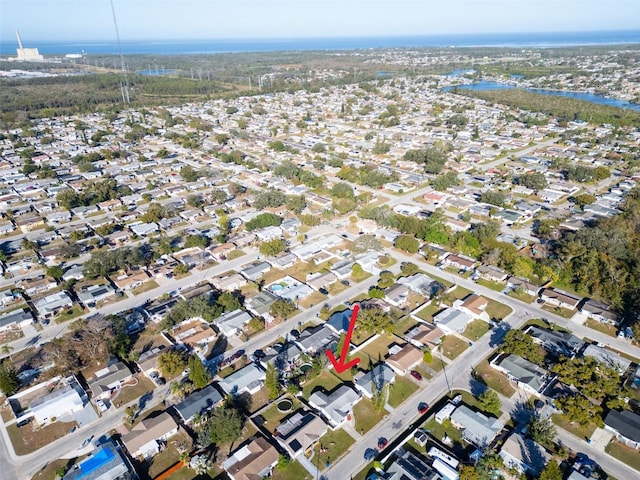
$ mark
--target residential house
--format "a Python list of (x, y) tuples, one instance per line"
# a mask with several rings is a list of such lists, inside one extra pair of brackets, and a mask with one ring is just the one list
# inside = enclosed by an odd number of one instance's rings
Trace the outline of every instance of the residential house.
[(87, 307), (95, 307), (98, 302), (103, 301), (115, 295), (116, 293), (115, 289), (108, 283), (102, 283), (104, 284), (92, 285), (87, 285), (77, 288), (76, 289), (76, 294), (80, 302)]
[(345, 310), (338, 312), (333, 313), (325, 323), (326, 326), (333, 330), (335, 334), (339, 336), (341, 332), (346, 332), (349, 325), (352, 313), (351, 309), (345, 309)]
[(222, 244), (210, 249), (210, 253), (213, 258), (218, 261), (226, 260), (227, 256), (233, 251), (236, 250), (236, 244), (229, 242)]
[(142, 237), (152, 234), (159, 231), (159, 227), (157, 223), (152, 222), (146, 223), (139, 222), (134, 224), (129, 225), (129, 229), (135, 234)]
[(482, 413), (474, 411), (465, 405), (459, 405), (451, 414), (450, 418), (453, 426), (461, 430), (463, 439), (468, 442), (481, 449), (487, 448), (493, 441), (505, 425), (497, 419), (488, 417)]
[(351, 276), (353, 265), (354, 267), (355, 262), (351, 260), (343, 260), (335, 263), (331, 266), (330, 270), (335, 274), (338, 279), (343, 280), (348, 278)]
[(610, 410), (604, 420), (604, 428), (615, 435), (616, 439), (628, 446), (635, 449), (640, 449), (640, 415), (628, 410)]
[(458, 477), (443, 477), (434, 468), (430, 466), (425, 458), (411, 451), (400, 448), (397, 452), (395, 459), (385, 471), (384, 476), (385, 480), (440, 480), (444, 478), (448, 480), (456, 480)]
[(444, 264), (450, 267), (463, 270), (465, 271), (473, 269), (475, 264), (475, 260), (464, 256), (450, 253), (443, 261)]
[(474, 319), (470, 314), (454, 308), (446, 308), (446, 309), (434, 316), (433, 321), (446, 335), (454, 333), (463, 333), (467, 325)]
[(218, 382), (220, 387), (226, 394), (239, 395), (246, 393), (252, 395), (259, 391), (265, 380), (266, 376), (264, 371), (259, 368), (255, 363), (251, 363), (229, 375)]
[(150, 319), (155, 323), (161, 322), (164, 317), (173, 307), (178, 301), (178, 298), (173, 297), (163, 300), (157, 299), (148, 304), (144, 306), (144, 310)]
[(119, 447), (110, 439), (107, 443), (102, 443), (85, 459), (71, 468), (67, 472), (62, 478), (62, 480), (127, 480), (136, 478), (137, 476), (135, 469), (129, 460)]
[(631, 364), (631, 361), (615, 352), (593, 344), (588, 344), (583, 352), (583, 356), (588, 357), (593, 357), (599, 362), (616, 371), (621, 375), (625, 373), (629, 368)]
[(64, 378), (58, 376), (22, 391), (8, 398), (9, 403), (16, 417), (16, 423), (19, 425), (31, 419), (41, 425), (49, 424), (66, 415), (71, 415), (82, 410), (88, 402), (88, 398), (74, 375)]
[(148, 417), (143, 420), (132, 428), (130, 432), (123, 436), (121, 440), (126, 449), (133, 458), (143, 457), (147, 461), (161, 451), (161, 446), (171, 437), (177, 434), (180, 428), (169, 414), (165, 411), (154, 417)]
[(374, 387), (377, 392), (382, 392), (384, 385), (392, 384), (395, 380), (396, 375), (393, 369), (385, 362), (381, 362), (372, 367), (372, 369), (366, 372), (360, 371), (354, 375), (353, 382), (355, 387), (361, 394), (370, 399), (373, 398), (374, 393)]
[(132, 373), (124, 363), (119, 361), (108, 366), (96, 372), (93, 378), (88, 381), (88, 386), (92, 394), (93, 400), (109, 398), (114, 390), (119, 389), (124, 383), (132, 378)]
[(213, 288), (209, 283), (205, 282), (203, 283), (197, 284), (191, 287), (183, 288), (178, 295), (187, 302), (198, 297), (203, 296), (207, 296), (207, 297), (213, 293)]
[(196, 415), (202, 415), (214, 408), (221, 402), (223, 398), (213, 385), (209, 385), (204, 388), (187, 396), (184, 400), (174, 406), (175, 409), (184, 423), (189, 425)]
[(499, 452), (499, 456), (503, 459), (505, 467), (516, 470), (522, 474), (528, 474), (536, 478), (551, 459), (551, 455), (546, 450), (546, 449), (534, 441), (523, 437), (519, 434), (514, 432), (504, 442)]
[(407, 306), (409, 294), (410, 289), (406, 286), (401, 284), (396, 284), (384, 290), (385, 295), (385, 299), (389, 304), (401, 309)]
[(148, 273), (142, 269), (132, 272), (127, 272), (121, 273), (117, 275), (112, 275), (110, 278), (117, 288), (121, 290), (131, 290), (141, 285), (149, 279)]
[(329, 427), (321, 418), (312, 412), (306, 411), (298, 411), (281, 422), (275, 429), (273, 435), (275, 439), (287, 452), (292, 459), (297, 457), (315, 444), (327, 431)]
[(241, 275), (237, 273), (230, 274), (226, 274), (215, 277), (211, 279), (212, 285), (217, 289), (221, 291), (232, 291), (239, 290), (243, 286), (247, 284), (247, 280)]
[(333, 346), (333, 344), (337, 342), (337, 337), (331, 329), (325, 324), (305, 329), (295, 341), (295, 342), (304, 353), (314, 355), (325, 351)]
[(39, 318), (50, 318), (58, 313), (63, 309), (72, 307), (73, 303), (66, 291), (59, 291), (34, 301), (32, 302)]
[(224, 313), (214, 320), (216, 326), (222, 334), (228, 337), (239, 334), (242, 330), (244, 326), (248, 324), (252, 318), (250, 314), (240, 308), (233, 311)]
[(337, 277), (334, 273), (329, 271), (330, 272), (318, 272), (308, 275), (305, 283), (318, 292), (321, 288), (327, 289), (333, 283), (337, 282)]
[(21, 288), (24, 293), (25, 294), (31, 297), (48, 291), (57, 288), (57, 283), (53, 279), (48, 277), (44, 275), (39, 276), (21, 280), (17, 282), (17, 286)]
[(187, 345), (193, 349), (206, 353), (206, 349), (211, 342), (215, 341), (217, 336), (214, 330), (207, 322), (200, 318), (192, 318), (184, 321), (177, 325), (171, 330), (171, 334), (177, 343)]
[(575, 356), (582, 348), (586, 343), (578, 337), (568, 332), (564, 332), (555, 330), (549, 330), (533, 325), (531, 325), (524, 330), (525, 333), (531, 336), (534, 342), (543, 346), (549, 352), (557, 356), (563, 356), (571, 358)]
[(541, 299), (553, 305), (571, 310), (576, 309), (582, 298), (564, 291), (552, 288), (544, 288), (539, 295)]
[(258, 480), (270, 476), (273, 468), (277, 463), (280, 457), (279, 453), (267, 440), (260, 436), (258, 436), (229, 456), (222, 464), (224, 469), (231, 480)]
[(160, 345), (149, 350), (143, 352), (139, 354), (138, 360), (136, 363), (141, 372), (142, 372), (150, 378), (159, 375), (158, 356), (167, 351), (170, 345), (168, 342), (167, 345)]
[(293, 343), (287, 343), (276, 353), (267, 355), (259, 361), (266, 368), (270, 365), (274, 366), (278, 372), (289, 371), (296, 363), (302, 353), (299, 347)]
[(621, 316), (614, 312), (610, 305), (591, 299), (589, 299), (580, 307), (579, 312), (588, 317), (593, 318), (603, 323), (608, 323), (618, 327), (622, 319)]
[(488, 300), (480, 295), (474, 293), (469, 295), (463, 300), (456, 300), (453, 305), (457, 308), (471, 315), (475, 319), (480, 319), (488, 322), (490, 320), (489, 316), (485, 310), (488, 305)]
[(271, 258), (269, 261), (273, 267), (282, 270), (287, 269), (293, 266), (297, 262), (297, 258), (295, 254), (288, 252), (290, 253), (284, 253), (276, 257)]
[(245, 307), (256, 316), (261, 316), (269, 323), (274, 320), (270, 313), (271, 305), (279, 298), (269, 292), (263, 290), (246, 301), (245, 302)]
[(504, 373), (510, 381), (514, 382), (518, 387), (534, 395), (540, 395), (549, 384), (552, 378), (546, 371), (537, 365), (517, 355), (510, 354), (508, 355), (499, 355), (490, 362), (491, 367)]
[(271, 265), (265, 261), (260, 262), (255, 262), (247, 266), (239, 272), (248, 280), (256, 281), (265, 273), (271, 270)]
[(417, 365), (423, 361), (423, 353), (417, 348), (411, 344), (408, 343), (401, 347), (397, 346), (393, 346), (389, 351), (389, 355), (386, 360), (387, 364), (396, 372), (401, 375), (406, 375)]
[(309, 404), (320, 412), (334, 429), (346, 421), (353, 422), (353, 417), (352, 413), (353, 407), (360, 399), (359, 395), (352, 389), (346, 385), (343, 384), (329, 394), (322, 391), (315, 391), (309, 398)]
[(406, 286), (410, 290), (428, 299), (432, 298), (437, 292), (443, 288), (441, 284), (424, 273), (419, 272), (413, 275), (400, 277), (396, 283)]
[(377, 262), (382, 255), (378, 252), (374, 251), (370, 251), (355, 256), (355, 261), (361, 266), (363, 270), (374, 275), (379, 275), (382, 270)]
[(481, 276), (483, 278), (490, 281), (501, 283), (505, 282), (509, 274), (502, 269), (491, 265), (480, 265), (476, 270)]
[(521, 289), (527, 294), (531, 296), (537, 296), (539, 291), (542, 287), (538, 285), (532, 283), (525, 279), (517, 277), (511, 276), (507, 279), (507, 286), (512, 289)]
[(32, 325), (34, 321), (34, 317), (29, 309), (17, 309), (0, 316), (0, 332), (19, 329)]
[(440, 345), (442, 336), (444, 336), (444, 332), (436, 326), (422, 322), (418, 322), (418, 324), (409, 330), (404, 336), (405, 339), (414, 345), (419, 348), (429, 347), (431, 349), (435, 348)]

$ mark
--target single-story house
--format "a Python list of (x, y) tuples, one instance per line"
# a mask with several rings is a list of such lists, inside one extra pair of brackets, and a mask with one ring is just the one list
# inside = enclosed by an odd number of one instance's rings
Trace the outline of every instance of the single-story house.
[[(385, 471), (384, 478), (390, 480), (438, 480), (442, 479), (451, 480), (457, 480), (457, 476), (444, 476), (435, 470), (437, 458), (433, 463), (433, 467), (429, 465), (427, 459), (409, 450), (400, 449), (396, 458)], [(455, 470), (452, 471), (455, 475)]]
[(435, 348), (441, 343), (441, 339), (444, 333), (440, 328), (431, 324), (427, 324), (419, 321), (418, 324), (409, 330), (404, 336), (405, 339), (417, 347), (422, 348), (426, 346), (430, 348)]
[(132, 373), (126, 365), (122, 362), (116, 362), (96, 372), (93, 378), (87, 382), (94, 400), (106, 398), (110, 397), (113, 390), (120, 388), (120, 386), (128, 380), (132, 378)]
[(474, 268), (475, 260), (464, 256), (450, 253), (443, 261), (444, 264), (453, 268), (461, 269), (466, 271)]
[(467, 325), (474, 319), (470, 314), (454, 308), (447, 308), (433, 317), (433, 321), (445, 334), (460, 333), (464, 332)]
[(512, 354), (508, 355), (499, 355), (491, 361), (490, 365), (495, 369), (502, 372), (520, 388), (534, 395), (540, 395), (549, 384), (551, 377), (546, 371), (537, 365), (517, 355)]
[(343, 384), (329, 394), (322, 391), (315, 391), (309, 398), (309, 404), (320, 412), (327, 420), (333, 428), (336, 428), (346, 421), (353, 421), (353, 417), (352, 413), (353, 407), (361, 398), (353, 389)]
[(160, 345), (144, 352), (140, 353), (138, 359), (136, 363), (141, 372), (142, 372), (151, 378), (153, 374), (158, 374), (159, 370), (158, 363), (158, 358), (160, 354), (164, 353), (168, 349), (169, 345)]
[(76, 289), (76, 294), (81, 303), (87, 307), (94, 307), (99, 302), (107, 299), (115, 295), (116, 293), (115, 289), (108, 283), (103, 283), (96, 285), (87, 285)]
[(533, 296), (537, 296), (539, 291), (542, 287), (538, 285), (532, 283), (525, 279), (517, 277), (510, 276), (507, 281), (507, 286), (512, 289), (520, 288), (527, 294)]
[(407, 304), (410, 290), (407, 286), (400, 284), (396, 284), (392, 286), (385, 289), (385, 300), (390, 304), (398, 308), (404, 308)]
[(49, 318), (66, 308), (72, 307), (73, 301), (65, 291), (59, 291), (34, 301), (33, 303), (39, 318)]
[(231, 480), (258, 480), (270, 476), (273, 468), (278, 462), (280, 455), (278, 451), (267, 440), (260, 436), (258, 436), (229, 456), (222, 464), (224, 469)]
[(388, 385), (394, 382), (396, 375), (393, 369), (388, 366), (386, 362), (380, 362), (367, 372), (360, 371), (354, 375), (353, 382), (355, 387), (361, 394), (370, 399), (373, 398), (373, 385), (376, 389), (379, 393), (385, 385)]
[(419, 272), (409, 276), (400, 277), (397, 281), (398, 284), (404, 285), (414, 292), (428, 299), (434, 296), (439, 290), (443, 288), (441, 284), (424, 273)]
[(516, 470), (522, 474), (529, 474), (536, 478), (545, 466), (551, 460), (551, 456), (546, 449), (531, 439), (524, 438), (517, 433), (512, 433), (504, 442), (498, 454), (503, 460), (506, 467)]
[(122, 480), (136, 477), (136, 472), (130, 461), (117, 445), (112, 440), (101, 444), (91, 455), (69, 470), (61, 480), (86, 480), (90, 479), (109, 480)]
[(405, 375), (409, 373), (412, 368), (422, 362), (423, 358), (423, 352), (409, 343), (401, 347), (397, 346), (392, 347), (389, 352), (390, 354), (386, 360), (387, 364), (397, 373), (401, 375)]
[(251, 363), (229, 375), (218, 382), (220, 387), (226, 394), (239, 395), (243, 393), (254, 394), (261, 388), (266, 378), (265, 372), (258, 367), (255, 363)]
[(278, 299), (275, 295), (263, 290), (245, 301), (245, 307), (252, 313), (257, 316), (262, 316), (268, 322), (274, 320), (270, 314), (271, 305)]
[(576, 309), (582, 298), (564, 291), (551, 288), (544, 288), (539, 295), (541, 299), (553, 305), (572, 310)]
[(182, 420), (185, 424), (189, 424), (193, 419), (196, 414), (202, 415), (217, 406), (223, 399), (221, 394), (215, 389), (213, 385), (209, 385), (204, 388), (196, 392), (190, 394), (174, 407)]
[(159, 453), (161, 447), (161, 443), (166, 442), (167, 439), (177, 434), (180, 428), (169, 414), (165, 411), (154, 417), (148, 417), (143, 420), (132, 428), (130, 432), (122, 437), (122, 442), (131, 456), (135, 458), (142, 457), (147, 460)]
[(304, 353), (314, 355), (318, 353), (326, 351), (326, 349), (331, 348), (334, 343), (337, 342), (337, 337), (331, 329), (326, 325), (318, 325), (320, 326), (311, 327), (301, 332), (299, 337), (294, 341)]
[(598, 362), (605, 364), (606, 366), (615, 370), (621, 375), (625, 373), (629, 368), (631, 364), (631, 361), (615, 352), (593, 344), (589, 344), (583, 351), (583, 356), (595, 358)]
[(293, 266), (297, 262), (298, 258), (293, 253), (289, 252), (288, 253), (284, 253), (276, 257), (269, 259), (269, 263), (275, 268), (282, 270), (287, 269)]
[(231, 273), (218, 276), (211, 279), (212, 285), (219, 290), (224, 291), (234, 291), (239, 289), (243, 286), (247, 284), (247, 280), (241, 275), (237, 273)]
[(244, 326), (252, 319), (251, 315), (242, 309), (237, 309), (230, 312), (226, 312), (214, 320), (214, 322), (219, 331), (227, 337), (239, 334)]
[(261, 262), (255, 262), (247, 266), (239, 272), (247, 279), (254, 281), (259, 279), (265, 273), (271, 270), (271, 266), (268, 262), (265, 261)]
[(337, 281), (337, 277), (334, 273), (329, 271), (324, 273), (322, 272), (317, 272), (313, 274), (309, 274), (306, 280), (306, 284), (312, 288), (317, 291), (322, 288), (326, 288)]
[(30, 310), (26, 309), (18, 309), (5, 314), (0, 317), (0, 332), (15, 329), (19, 329), (33, 324), (34, 318)]
[(480, 265), (476, 270), (480, 275), (483, 278), (487, 280), (500, 283), (505, 282), (509, 274), (502, 269), (491, 265)]
[(273, 435), (275, 439), (287, 452), (294, 459), (312, 446), (326, 433), (329, 427), (321, 418), (312, 412), (298, 411), (291, 416), (281, 422), (275, 429)]
[(640, 449), (640, 415), (627, 410), (618, 411), (616, 410), (610, 410), (604, 420), (604, 428), (615, 435), (616, 439), (628, 446), (635, 449)]
[(588, 299), (581, 307), (579, 311), (586, 316), (593, 318), (603, 323), (608, 323), (617, 326), (620, 324), (622, 317), (613, 311), (610, 305), (592, 299)]
[(178, 342), (189, 346), (194, 349), (206, 349), (208, 344), (216, 340), (217, 336), (212, 327), (205, 321), (201, 319), (188, 319), (175, 326), (171, 331), (171, 336)]
[(535, 325), (531, 325), (524, 330), (525, 333), (531, 336), (534, 342), (541, 345), (549, 352), (559, 356), (562, 355), (571, 358), (575, 356), (582, 348), (586, 343), (578, 337), (570, 333), (544, 329)]
[(477, 294), (473, 293), (461, 300), (456, 300), (453, 306), (471, 315), (475, 319), (480, 319), (488, 322), (490, 319), (488, 314), (485, 310), (488, 305), (488, 300)]
[(498, 419), (486, 416), (482, 413), (474, 411), (465, 405), (460, 405), (451, 413), (450, 417), (452, 425), (461, 430), (463, 439), (481, 449), (483, 449), (489, 446), (504, 426)]

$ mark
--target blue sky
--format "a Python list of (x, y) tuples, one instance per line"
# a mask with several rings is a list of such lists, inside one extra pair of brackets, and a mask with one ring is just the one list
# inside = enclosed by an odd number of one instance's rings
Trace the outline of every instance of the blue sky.
[[(152, 39), (285, 38), (458, 34), (463, 33), (487, 33), (610, 30), (640, 29), (640, 0), (301, 0), (114, 0), (121, 40)], [(114, 40), (115, 33), (109, 0), (0, 0), (0, 41), (15, 43), (15, 28), (20, 30), (26, 47), (38, 41)]]

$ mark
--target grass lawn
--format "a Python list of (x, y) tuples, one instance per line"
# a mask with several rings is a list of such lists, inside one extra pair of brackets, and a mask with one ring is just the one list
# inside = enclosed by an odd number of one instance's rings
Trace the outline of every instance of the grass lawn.
[(487, 386), (507, 397), (511, 397), (515, 392), (515, 390), (510, 383), (506, 376), (496, 370), (491, 368), (487, 360), (483, 360), (474, 368), (479, 380), (483, 381)]
[(370, 399), (365, 397), (356, 404), (353, 411), (355, 419), (355, 428), (357, 432), (363, 433), (367, 432), (381, 421), (387, 411), (377, 412), (374, 408)]
[(278, 425), (279, 425), (283, 418), (289, 415), (296, 410), (301, 406), (300, 401), (293, 397), (285, 397), (293, 402), (292, 409), (288, 412), (280, 412), (277, 407), (278, 402), (274, 402), (268, 409), (264, 411), (260, 414), (265, 420), (264, 426), (269, 432), (273, 432)]
[(148, 466), (148, 474), (150, 478), (154, 478), (175, 464), (180, 460), (180, 448), (183, 451), (190, 451), (192, 443), (189, 437), (184, 433), (181, 432), (168, 439), (166, 448), (155, 456), (153, 458)]
[(494, 320), (499, 321), (503, 319), (508, 315), (512, 313), (512, 309), (508, 306), (491, 299), (487, 299), (488, 303), (486, 310), (487, 314)]
[(232, 251), (227, 255), (227, 260), (233, 260), (240, 257), (244, 256), (246, 254), (241, 250), (237, 249)]
[(491, 289), (495, 291), (501, 292), (505, 287), (505, 285), (501, 283), (491, 281), (481, 278), (477, 280), (478, 284), (486, 287)]
[(159, 287), (159, 284), (154, 280), (148, 280), (141, 285), (131, 290), (134, 295), (138, 295), (145, 292)]
[(489, 324), (482, 320), (477, 319), (468, 324), (466, 329), (463, 335), (473, 341), (476, 341), (489, 331)]
[(424, 429), (428, 431), (435, 438), (440, 442), (446, 434), (453, 442), (453, 451), (457, 453), (464, 450), (465, 446), (462, 442), (462, 436), (461, 432), (452, 426), (450, 422), (443, 422), (443, 424), (438, 424), (432, 416), (423, 426)]
[(113, 400), (116, 407), (123, 405), (137, 399), (146, 393), (154, 390), (155, 386), (152, 381), (142, 374), (137, 374), (133, 377), (139, 381), (136, 385), (121, 387), (119, 395)]
[(355, 276), (352, 273), (350, 277), (352, 282), (359, 283), (371, 277), (373, 275), (372, 274), (365, 271), (360, 275)]
[(514, 290), (512, 290), (508, 292), (508, 296), (509, 296), (516, 299), (526, 303), (532, 303), (535, 299), (535, 297), (523, 292), (522, 293), (518, 293)]
[(352, 477), (352, 480), (366, 480), (369, 475), (370, 474), (376, 472), (374, 468), (373, 469), (374, 462), (372, 461), (365, 465), (365, 466), (356, 476)]
[(341, 383), (339, 378), (330, 372), (325, 370), (321, 372), (318, 376), (306, 382), (303, 387), (303, 395), (305, 399), (308, 399), (311, 394), (316, 387), (323, 387), (327, 391), (331, 391), (337, 386)]
[(469, 347), (468, 343), (460, 339), (454, 335), (449, 335), (444, 337), (439, 348), (440, 352), (445, 356), (451, 360), (455, 359), (461, 354)]
[(635, 469), (640, 471), (640, 452), (617, 441), (613, 440), (606, 446), (605, 451), (607, 453)]
[(322, 303), (327, 299), (327, 296), (319, 292), (314, 292), (304, 299), (299, 302), (300, 307), (305, 308), (309, 308), (314, 305)]
[(279, 470), (276, 468), (274, 468), (271, 476), (271, 480), (310, 480), (311, 476), (307, 470), (296, 460), (292, 462), (283, 470)]
[(401, 318), (401, 319), (394, 323), (393, 330), (396, 335), (401, 336), (415, 326), (416, 326), (417, 322), (410, 316), (406, 316)]
[(585, 325), (590, 328), (602, 333), (606, 334), (612, 337), (617, 337), (617, 328), (613, 325), (606, 323), (600, 322), (596, 320), (590, 318), (586, 320)]
[(32, 480), (53, 480), (57, 478), (55, 473), (58, 469), (65, 468), (68, 470), (76, 463), (78, 458), (69, 460), (63, 459), (54, 460), (50, 462), (32, 477), (31, 476)]
[[(319, 466), (319, 470), (321, 471), (327, 468), (328, 464), (335, 462), (346, 453), (350, 447), (354, 443), (354, 439), (342, 429), (339, 429), (334, 431), (330, 431), (320, 438), (319, 443), (314, 446), (313, 450), (314, 454), (311, 460), (314, 465)], [(320, 444), (327, 450), (321, 453), (320, 452)]]
[(460, 286), (457, 286), (451, 293), (452, 296), (456, 299), (462, 299), (466, 297), (470, 294), (473, 293), (472, 291)]
[(396, 408), (413, 394), (419, 387), (409, 379), (398, 376), (396, 376), (395, 382), (389, 386), (390, 390), (388, 401), (388, 403), (391, 407)]
[(584, 427), (577, 423), (576, 422), (572, 423), (560, 414), (552, 414), (551, 417), (553, 423), (583, 440), (586, 438), (590, 438), (596, 429), (596, 424), (590, 423)]
[(415, 313), (419, 318), (428, 322), (433, 322), (433, 316), (445, 307), (439, 306), (437, 302), (431, 302), (423, 308)]
[(39, 429), (33, 421), (23, 427), (19, 427), (14, 423), (5, 427), (8, 433), (15, 451), (16, 455), (26, 455), (35, 451), (59, 439), (68, 434), (72, 427), (77, 426), (77, 422), (55, 422)]
[(369, 357), (375, 363), (380, 359), (384, 359), (388, 353), (389, 349), (387, 348), (394, 342), (387, 335), (381, 334), (364, 348), (358, 352), (357, 352), (365, 362), (365, 364)]
[(73, 307), (62, 311), (61, 313), (56, 316), (55, 321), (57, 323), (61, 323), (78, 317), (87, 312), (79, 305), (74, 305)]
[(351, 343), (356, 346), (360, 345), (372, 337), (374, 334), (368, 331), (363, 330), (361, 329), (355, 328), (351, 339)]
[(462, 397), (462, 403), (468, 406), (473, 407), (481, 411), (483, 410), (476, 398), (468, 391), (460, 390), (453, 390), (450, 398), (454, 398), (456, 395), (460, 394)]
[(542, 309), (551, 313), (553, 313), (567, 319), (569, 319), (575, 314), (575, 310), (570, 310), (560, 307), (547, 304), (542, 305)]

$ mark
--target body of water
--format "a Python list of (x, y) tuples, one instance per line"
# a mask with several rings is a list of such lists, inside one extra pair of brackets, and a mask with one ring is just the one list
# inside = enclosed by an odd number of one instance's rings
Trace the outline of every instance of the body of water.
[[(624, 30), (626, 31), (519, 33), (428, 35), (420, 36), (370, 37), (287, 39), (268, 39), (158, 40), (122, 41), (120, 47), (114, 39), (102, 41), (75, 41), (71, 42), (29, 41), (26, 47), (37, 47), (43, 55), (61, 55), (73, 53), (100, 54), (119, 54), (120, 50), (125, 54), (154, 54), (159, 55), (220, 53), (229, 52), (335, 50), (405, 47), (551, 47), (585, 45), (629, 44), (640, 43), (640, 30)], [(0, 42), (0, 56), (15, 55), (17, 44), (12, 39)]]
[(566, 91), (535, 88), (524, 88), (509, 84), (487, 81), (483, 81), (465, 85), (443, 87), (445, 91), (452, 91), (457, 87), (458, 89), (477, 90), (491, 90), (514, 89), (519, 88), (534, 93), (567, 97), (599, 104), (622, 108), (631, 109), (640, 111), (640, 105), (623, 100), (615, 99), (591, 93)]

